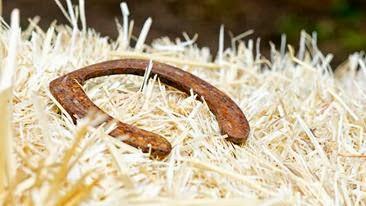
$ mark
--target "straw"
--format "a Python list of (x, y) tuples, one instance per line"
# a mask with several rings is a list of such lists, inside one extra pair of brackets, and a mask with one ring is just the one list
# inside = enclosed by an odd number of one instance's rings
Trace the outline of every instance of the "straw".
[[(195, 43), (197, 35), (191, 37), (186, 34), (174, 40), (164, 37), (153, 40), (151, 45), (145, 43), (151, 24), (151, 18), (147, 19), (134, 47), (132, 39), (133, 20), (128, 19), (130, 13), (125, 3), (121, 4), (123, 26), (117, 24), (119, 36), (115, 41), (102, 36), (86, 24), (85, 1), (80, 0), (79, 8), (67, 1), (65, 9), (59, 0), (54, 0), (69, 21), (70, 25), (53, 24), (44, 31), (37, 25), (39, 19), (30, 19), (30, 26), (19, 35), (17, 11), (13, 12), (10, 26), (3, 22), (0, 38), (0, 58), (6, 60), (1, 63), (0, 125), (1, 151), (0, 204), (19, 205), (246, 205), (365, 205), (366, 155), (365, 130), (366, 106), (366, 57), (364, 52), (355, 52), (334, 75), (329, 64), (333, 55), (322, 53), (317, 46), (316, 34), (300, 33), (299, 52), (286, 43), (286, 36), (281, 36), (281, 45), (270, 44), (270, 59), (262, 57), (260, 47), (268, 46), (266, 42), (248, 38), (250, 31), (232, 37), (230, 47), (224, 46), (224, 26), (220, 27), (218, 44), (220, 48), (217, 54), (212, 54), (208, 48), (200, 48)], [(101, 125), (93, 127), (100, 118), (96, 116), (90, 116), (75, 125), (71, 118), (49, 92), (49, 82), (59, 76), (94, 63), (121, 58), (137, 58), (153, 60), (143, 77), (128, 75), (115, 75), (88, 80), (83, 88), (91, 100), (109, 114), (121, 121), (163, 136), (173, 144), (173, 152), (164, 160), (153, 160), (139, 150), (107, 135), (116, 125)], [(214, 116), (204, 101), (197, 98), (193, 91), (188, 95), (161, 83), (158, 76), (147, 78), (155, 60), (177, 66), (205, 80), (230, 96), (244, 112), (249, 121), (251, 132), (245, 145), (234, 145), (226, 141)], [(81, 21), (81, 31), (76, 24)]]

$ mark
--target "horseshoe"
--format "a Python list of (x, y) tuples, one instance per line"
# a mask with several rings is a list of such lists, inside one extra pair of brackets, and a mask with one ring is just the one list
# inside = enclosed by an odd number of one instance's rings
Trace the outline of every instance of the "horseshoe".
[[(241, 110), (235, 103), (235, 102), (224, 93), (205, 81), (191, 74), (176, 67), (154, 61), (150, 77), (156, 74), (162, 82), (189, 94), (191, 88), (197, 95), (204, 98), (210, 110), (216, 117), (222, 134), (228, 135), (227, 140), (237, 144), (241, 144), (245, 142), (248, 136), (250, 128), (247, 119)], [(145, 74), (145, 70), (149, 64), (149, 60), (131, 59), (118, 60), (108, 61), (92, 65), (73, 71), (50, 82), (49, 88), (51, 93), (59, 103), (70, 115), (74, 120), (85, 117), (89, 111), (97, 111), (107, 115), (107, 122), (115, 121), (115, 119), (107, 114), (94, 104), (87, 96), (81, 86), (89, 79), (103, 76), (121, 74), (130, 74), (142, 76)], [(166, 139), (159, 135), (116, 120), (118, 126), (108, 134), (114, 137), (126, 137), (122, 141), (145, 152), (151, 151), (152, 156), (158, 158), (164, 158), (171, 152), (171, 145)]]

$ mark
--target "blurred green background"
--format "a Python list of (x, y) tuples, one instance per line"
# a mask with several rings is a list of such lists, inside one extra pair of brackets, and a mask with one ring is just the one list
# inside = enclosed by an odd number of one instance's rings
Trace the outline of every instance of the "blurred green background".
[[(199, 33), (198, 45), (203, 46), (210, 46), (214, 53), (217, 48), (218, 31), (221, 24), (225, 25), (226, 31), (230, 31), (235, 35), (250, 29), (256, 30), (252, 37), (261, 37), (263, 54), (268, 54), (268, 41), (279, 44), (281, 33), (287, 34), (288, 42), (296, 46), (302, 29), (310, 33), (314, 31), (318, 33), (319, 46), (323, 51), (335, 54), (334, 66), (345, 60), (352, 51), (366, 50), (366, 0), (237, 0), (127, 0), (130, 11), (130, 18), (135, 20), (134, 34), (138, 34), (145, 19), (149, 16), (153, 17), (153, 22), (148, 41), (161, 36), (180, 37), (183, 31), (191, 35)], [(67, 23), (65, 19), (53, 0), (3, 0), (3, 14), (7, 20), (13, 7), (21, 9), (22, 25), (27, 25), (27, 18), (39, 15), (42, 19), (40, 24), (43, 28), (47, 28), (52, 20), (56, 19), (62, 23)], [(118, 0), (86, 0), (86, 12), (88, 24), (104, 35), (108, 35), (112, 38), (116, 37), (117, 33), (114, 21), (114, 17), (121, 19), (121, 14)], [(74, 4), (78, 4), (78, 0), (73, 0)], [(229, 38), (226, 39), (229, 46)], [(64, 0), (59, 0), (64, 3)]]

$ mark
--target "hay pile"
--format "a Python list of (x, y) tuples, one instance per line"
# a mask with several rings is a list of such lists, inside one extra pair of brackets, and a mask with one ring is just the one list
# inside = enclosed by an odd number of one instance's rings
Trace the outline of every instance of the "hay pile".
[[(122, 3), (123, 25), (117, 24), (120, 36), (114, 41), (100, 35), (86, 25), (83, 0), (78, 7), (72, 7), (70, 0), (62, 10), (72, 26), (52, 24), (46, 32), (37, 26), (38, 19), (31, 20), (29, 26), (20, 33), (17, 11), (13, 12), (11, 26), (2, 21), (0, 40), (1, 75), (0, 80), (0, 135), (1, 146), (0, 198), (1, 204), (14, 205), (76, 205), (81, 203), (89, 205), (150, 205), (154, 204), (215, 205), (272, 204), (287, 205), (366, 205), (366, 169), (364, 165), (366, 154), (365, 128), (366, 112), (366, 58), (364, 53), (355, 53), (334, 74), (329, 64), (333, 55), (323, 55), (316, 46), (316, 35), (301, 34), (300, 46), (297, 52), (283, 40), (278, 50), (271, 44), (271, 59), (266, 59), (260, 54), (259, 41), (249, 40), (245, 33), (232, 39), (232, 46), (227, 48), (223, 46), (224, 30), (222, 26), (219, 37), (219, 51), (215, 59), (208, 48), (198, 48), (188, 34), (174, 41), (165, 38), (157, 39), (150, 45), (143, 44), (151, 24), (151, 19), (147, 20), (138, 38), (131, 36), (133, 21), (128, 21), (128, 8)], [(48, 89), (49, 82), (59, 76), (84, 66), (101, 61), (129, 57), (151, 59), (178, 66), (206, 80), (231, 96), (244, 112), (249, 120), (251, 131), (247, 144), (243, 146), (232, 145), (221, 136), (215, 118), (206, 105), (196, 99), (194, 94), (188, 96), (183, 93), (160, 83), (158, 77), (148, 81), (140, 92), (143, 77), (121, 75), (98, 78), (89, 81), (84, 88), (91, 99), (111, 115), (123, 121), (162, 135), (170, 141), (174, 147), (172, 153), (163, 161), (152, 160), (138, 150), (106, 135), (114, 125), (104, 125), (96, 129), (91, 126), (95, 118), (90, 117), (81, 121), (75, 126), (68, 115), (58, 108)]]

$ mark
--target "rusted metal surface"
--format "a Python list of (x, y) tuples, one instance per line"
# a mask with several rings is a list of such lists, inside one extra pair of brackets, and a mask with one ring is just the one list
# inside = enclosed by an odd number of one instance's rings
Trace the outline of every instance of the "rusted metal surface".
[[(227, 140), (237, 144), (245, 143), (249, 133), (249, 125), (244, 114), (238, 106), (227, 95), (205, 81), (193, 75), (178, 68), (165, 64), (154, 61), (150, 76), (157, 74), (163, 83), (176, 88), (184, 92), (189, 94), (191, 88), (197, 95), (204, 98), (210, 109), (216, 117), (222, 133), (228, 136)], [(50, 84), (50, 91), (55, 98), (72, 117), (74, 120), (85, 117), (89, 111), (99, 111), (100, 113), (107, 114), (94, 104), (86, 95), (81, 86), (89, 79), (108, 75), (123, 74), (130, 74), (142, 76), (145, 74), (145, 69), (148, 67), (149, 61), (136, 59), (124, 59), (104, 62), (92, 65), (72, 72), (53, 80)], [(163, 158), (171, 152), (171, 145), (166, 139), (159, 135), (119, 121), (116, 128), (109, 134), (115, 138), (122, 137), (124, 142), (145, 152), (151, 151), (153, 157)], [(109, 115), (106, 121), (117, 121)]]

